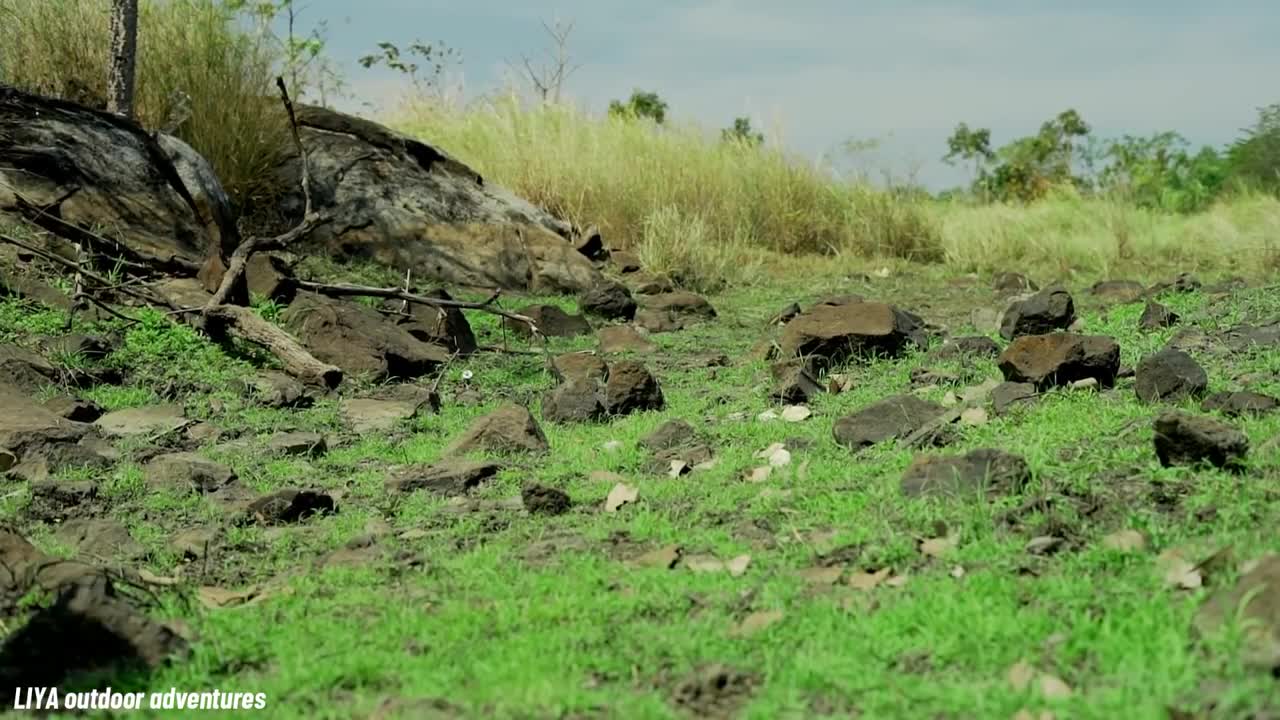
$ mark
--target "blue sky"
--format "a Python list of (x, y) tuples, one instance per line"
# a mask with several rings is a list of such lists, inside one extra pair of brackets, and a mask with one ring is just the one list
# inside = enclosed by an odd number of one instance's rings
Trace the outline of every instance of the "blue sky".
[[(963, 181), (965, 173), (942, 164), (946, 137), (959, 121), (992, 129), (996, 143), (1035, 131), (1043, 120), (1072, 106), (1103, 136), (1176, 129), (1196, 144), (1225, 144), (1253, 121), (1257, 107), (1280, 100), (1274, 77), (1280, 69), (1280, 3), (1275, 0), (1220, 0), (1216, 3), (1179, 0), (1006, 0), (931, 2), (872, 0), (716, 0), (563, 0), (556, 2), (473, 0), (300, 0), (302, 26), (327, 18), (330, 52), (341, 67), (355, 95), (385, 109), (404, 85), (393, 72), (361, 69), (355, 61), (384, 39), (400, 44), (440, 40), (462, 52), (462, 79), (469, 94), (486, 91), (501, 83), (508, 63), (549, 49), (540, 21), (573, 20), (570, 54), (581, 66), (565, 88), (574, 101), (596, 112), (637, 87), (657, 92), (670, 103), (672, 116), (722, 128), (741, 114), (779, 135), (788, 148), (816, 159), (851, 139), (878, 139), (881, 147), (856, 161), (865, 172), (913, 178), (935, 188)], [(377, 117), (375, 111), (349, 101), (339, 106)]]

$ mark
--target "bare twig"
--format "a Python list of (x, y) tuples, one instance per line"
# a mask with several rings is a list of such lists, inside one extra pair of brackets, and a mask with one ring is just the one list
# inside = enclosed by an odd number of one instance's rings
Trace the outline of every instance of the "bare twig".
[(439, 308), (453, 308), (479, 311), (526, 324), (530, 327), (533, 334), (538, 337), (542, 336), (533, 319), (521, 314), (505, 311), (495, 307), (498, 292), (483, 302), (472, 302), (434, 298), (406, 292), (398, 288), (382, 288), (344, 283), (338, 284), (328, 284), (309, 281), (298, 281), (297, 286), (302, 289), (330, 296), (356, 296), (398, 299), (410, 303)]

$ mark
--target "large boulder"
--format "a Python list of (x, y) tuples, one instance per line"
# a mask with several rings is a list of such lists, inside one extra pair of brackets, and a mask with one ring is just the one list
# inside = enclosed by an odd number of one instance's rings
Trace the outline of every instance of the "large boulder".
[[(475, 171), (438, 148), (393, 131), (377, 123), (324, 108), (301, 105), (296, 108), (300, 134), (308, 159), (314, 207), (336, 219), (311, 233), (301, 247), (338, 259), (364, 259), (446, 284), (560, 292), (583, 292), (604, 283), (604, 277), (588, 258), (576, 250), (574, 228), (505, 189), (487, 182)], [(291, 152), (275, 172), (282, 197), (277, 206), (282, 226), (261, 228), (275, 233), (301, 220), (303, 208), (298, 157)]]
[(391, 378), (410, 379), (431, 373), (450, 359), (451, 352), (443, 347), (422, 341), (402, 327), (385, 318), (374, 309), (361, 304), (334, 299), (311, 293), (299, 293), (297, 298), (281, 316), (285, 324), (317, 359), (337, 366), (349, 374), (368, 374), (375, 380)]
[(211, 264), (220, 267), (221, 260), (239, 240), (226, 196), (207, 162), (179, 139), (149, 134), (131, 120), (66, 101), (35, 95), (0, 85), (0, 211), (23, 215), (59, 235), (74, 234), (76, 229), (104, 228), (123, 254), (193, 274)]

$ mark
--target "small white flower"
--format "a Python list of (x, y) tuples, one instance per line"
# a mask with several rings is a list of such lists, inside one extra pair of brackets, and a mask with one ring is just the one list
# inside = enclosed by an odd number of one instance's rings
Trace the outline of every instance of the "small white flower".
[(472, 371), (468, 370), (464, 370), (461, 376), (464, 381), (468, 381), (472, 379), (473, 375)]

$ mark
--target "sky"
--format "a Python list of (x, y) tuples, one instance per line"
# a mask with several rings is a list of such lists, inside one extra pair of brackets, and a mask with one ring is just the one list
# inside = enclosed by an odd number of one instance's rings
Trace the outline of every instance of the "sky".
[[(1196, 145), (1228, 143), (1255, 120), (1257, 108), (1280, 100), (1274, 80), (1280, 70), (1280, 3), (1275, 0), (984, 0), (921, 2), (909, 0), (560, 0), (554, 3), (535, 0), (297, 0), (301, 28), (327, 20), (327, 48), (356, 97), (334, 105), (375, 119), (404, 92), (405, 82), (395, 72), (356, 64), (380, 42), (442, 41), (462, 55), (453, 77), (472, 95), (498, 88), (524, 55), (536, 60), (552, 48), (541, 22), (573, 21), (568, 50), (578, 69), (566, 82), (566, 95), (591, 112), (603, 112), (611, 99), (625, 98), (636, 88), (656, 92), (670, 104), (670, 118), (720, 128), (745, 115), (773, 141), (808, 158), (838, 163), (840, 167), (939, 189), (964, 182), (970, 171), (945, 165), (946, 139), (958, 122), (991, 129), (995, 145), (1036, 131), (1042, 121), (1072, 107), (1103, 137), (1176, 130)], [(839, 150), (847, 141), (879, 141), (875, 150), (850, 157)]]

